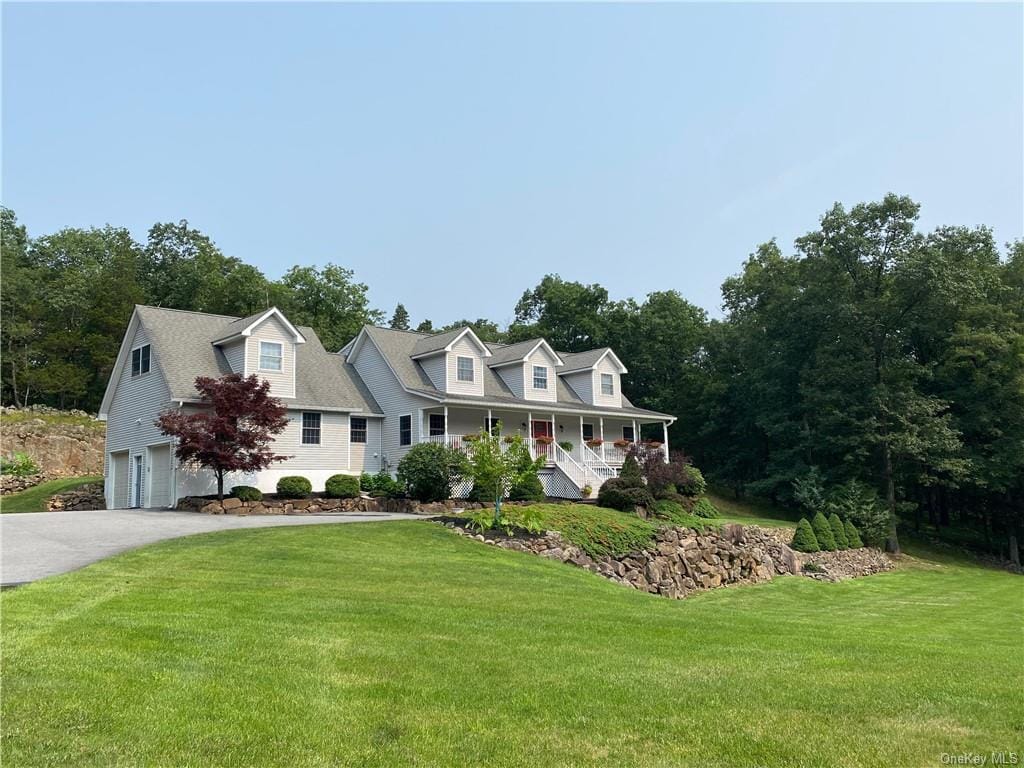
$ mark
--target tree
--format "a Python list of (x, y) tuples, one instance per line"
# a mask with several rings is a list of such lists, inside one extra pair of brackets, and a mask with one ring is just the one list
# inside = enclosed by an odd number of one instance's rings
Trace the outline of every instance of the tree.
[(515, 342), (543, 336), (555, 349), (570, 352), (584, 351), (601, 345), (606, 335), (607, 322), (605, 316), (610, 307), (607, 289), (597, 284), (588, 285), (565, 281), (557, 275), (546, 275), (535, 289), (523, 293), (515, 308), (515, 320), (508, 330), (508, 341)]
[(424, 319), (416, 328), (416, 332), (423, 333), (434, 333), (433, 323), (428, 319)]
[(509, 443), (503, 443), (500, 422), (492, 432), (483, 428), (470, 444), (469, 473), (473, 480), (474, 487), (494, 501), (493, 527), (500, 525), (502, 500), (509, 488), (519, 486), (525, 488), (531, 473), (535, 478), (539, 469), (544, 466), (546, 459), (542, 455), (533, 460), (521, 435), (514, 435)]
[(398, 330), (409, 330), (409, 324), (410, 320), (408, 312), (402, 303), (398, 303), (395, 309), (389, 324), (390, 328)]
[(483, 318), (479, 318), (476, 320), (459, 320), (449, 324), (442, 328), (435, 330), (439, 333), (464, 327), (470, 327), (479, 339), (485, 342), (500, 342), (504, 341), (505, 335), (496, 323)]
[(794, 550), (807, 553), (819, 551), (821, 547), (810, 524), (806, 518), (801, 518), (798, 523), (791, 545)]
[(176, 439), (176, 457), (181, 461), (211, 470), (216, 475), (218, 500), (223, 500), (224, 475), (230, 472), (256, 472), (289, 457), (273, 453), (271, 445), (274, 436), (284, 431), (288, 423), (286, 406), (269, 394), (270, 384), (254, 374), (244, 378), (237, 374), (228, 374), (219, 378), (197, 377), (194, 384), (201, 397), (200, 409), (195, 413), (173, 408), (160, 414), (156, 422), (162, 433)]
[(327, 350), (336, 351), (354, 337), (365, 324), (377, 324), (383, 321), (382, 313), (369, 308), (366, 285), (353, 281), (353, 271), (333, 264), (329, 264), (323, 268), (294, 266), (272, 287), (271, 295), (276, 297), (277, 304), (295, 325), (310, 325), (317, 333)]

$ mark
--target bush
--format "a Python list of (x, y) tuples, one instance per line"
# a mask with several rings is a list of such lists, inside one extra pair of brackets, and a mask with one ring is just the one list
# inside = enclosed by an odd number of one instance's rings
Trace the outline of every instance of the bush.
[(853, 549), (860, 548), (864, 546), (863, 542), (857, 529), (849, 519), (844, 522), (844, 528), (846, 535), (849, 548)]
[(813, 529), (811, 525), (806, 518), (801, 518), (798, 523), (794, 537), (791, 546), (794, 550), (802, 552), (815, 552), (820, 550), (820, 546)]
[(341, 474), (337, 474), (328, 478), (325, 484), (325, 496), (329, 498), (347, 499), (352, 498), (356, 498), (360, 496), (360, 479), (354, 476)]
[(837, 488), (830, 494), (827, 506), (828, 512), (836, 512), (841, 518), (853, 522), (866, 545), (879, 547), (883, 545), (889, 532), (890, 512), (879, 498), (875, 489), (855, 480), (851, 480)]
[(22, 477), (40, 473), (40, 468), (36, 462), (26, 453), (22, 452), (17, 452), (8, 458), (0, 458), (0, 474)]
[(361, 490), (367, 493), (371, 493), (375, 487), (375, 476), (363, 471), (359, 479)]
[(535, 472), (522, 474), (516, 481), (512, 483), (508, 496), (509, 499), (515, 501), (541, 501), (545, 500), (546, 496), (542, 483), (538, 475)]
[(830, 525), (823, 513), (819, 512), (812, 519), (811, 524), (820, 549), (826, 551), (834, 551), (838, 548)]
[(312, 491), (312, 487), (311, 483), (307, 478), (300, 476), (284, 476), (278, 480), (276, 488), (278, 497), (288, 499), (297, 499), (310, 498)]
[(452, 486), (462, 476), (468, 473), (469, 467), (468, 460), (462, 452), (441, 444), (433, 443), (422, 443), (413, 446), (400, 461), (397, 470), (398, 481), (411, 498), (424, 502), (442, 501), (450, 498)]
[(635, 457), (631, 454), (626, 456), (619, 475), (617, 479), (623, 481), (626, 485), (623, 487), (640, 487), (644, 485), (644, 478), (639, 465)]
[(707, 498), (702, 496), (696, 503), (692, 510), (692, 514), (698, 517), (709, 519), (714, 519), (720, 517), (720, 513), (714, 505)]
[(683, 470), (682, 477), (675, 481), (677, 492), (685, 496), (696, 497), (702, 496), (706, 492), (707, 486), (705, 479), (699, 469), (689, 464), (683, 464)]
[(569, 453), (573, 452), (574, 444), (570, 441), (560, 441), (558, 444), (562, 449)]
[(654, 504), (654, 499), (650, 492), (641, 481), (637, 486), (630, 477), (619, 477), (610, 479), (604, 482), (598, 492), (598, 502), (600, 506), (627, 512), (632, 512), (638, 507), (652, 508)]
[(231, 490), (230, 495), (242, 501), (247, 502), (261, 501), (263, 497), (262, 491), (254, 487), (243, 485), (236, 485)]
[(850, 548), (843, 523), (837, 514), (833, 513), (827, 519), (832, 530), (837, 549), (844, 550)]

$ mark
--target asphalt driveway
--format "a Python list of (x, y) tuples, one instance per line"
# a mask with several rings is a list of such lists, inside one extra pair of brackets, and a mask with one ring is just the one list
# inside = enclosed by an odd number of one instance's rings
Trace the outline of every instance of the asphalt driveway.
[(279, 516), (257, 516), (209, 515), (169, 510), (121, 510), (76, 511), (0, 514), (0, 586), (11, 586), (74, 570), (123, 551), (166, 539), (214, 531), (296, 525), (332, 524), (418, 518), (414, 515), (375, 513), (355, 513)]

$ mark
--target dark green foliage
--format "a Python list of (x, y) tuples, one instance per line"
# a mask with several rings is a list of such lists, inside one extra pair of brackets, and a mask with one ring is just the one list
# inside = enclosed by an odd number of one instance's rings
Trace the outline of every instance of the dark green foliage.
[(837, 547), (833, 532), (828, 520), (823, 513), (819, 512), (812, 519), (811, 524), (820, 549), (824, 551), (835, 551)]
[(571, 453), (574, 448), (574, 444), (570, 441), (560, 441), (558, 444), (561, 448), (567, 452)]
[(854, 524), (847, 519), (844, 523), (844, 530), (846, 534), (848, 548), (854, 549), (857, 548), (862, 548), (864, 545), (859, 533)]
[(650, 544), (659, 525), (628, 514), (591, 505), (569, 504), (536, 504), (528, 508), (540, 517), (540, 527), (545, 530), (557, 530), (568, 540), (594, 557), (605, 555), (621, 556), (629, 552), (642, 550)]
[(696, 502), (691, 513), (695, 516), (708, 519), (712, 519), (720, 517), (720, 513), (710, 500), (703, 496)]
[(638, 507), (648, 508), (653, 506), (654, 498), (642, 482), (638, 485), (628, 477), (611, 478), (604, 482), (598, 491), (598, 502), (600, 506), (627, 512), (632, 512)]
[(374, 490), (375, 482), (375, 477), (371, 473), (363, 472), (359, 478), (361, 490), (369, 493)]
[(230, 495), (242, 501), (250, 502), (262, 500), (263, 496), (262, 492), (255, 487), (243, 485), (237, 485), (232, 488)]
[(398, 330), (408, 330), (410, 318), (408, 312), (402, 303), (397, 304), (389, 324), (390, 328)]
[(827, 518), (832, 531), (837, 550), (843, 550), (851, 548), (847, 539), (844, 525), (842, 521), (836, 513), (833, 513)]
[(312, 486), (310, 481), (306, 478), (302, 476), (284, 476), (278, 480), (276, 488), (278, 498), (299, 499), (310, 498), (312, 491)]
[(690, 464), (686, 464), (683, 468), (682, 477), (675, 481), (677, 492), (682, 495), (694, 498), (698, 497), (705, 493), (707, 489), (707, 485), (703, 475), (698, 468)]
[(328, 478), (325, 484), (325, 496), (329, 498), (337, 498), (341, 499), (356, 498), (360, 496), (360, 478), (351, 475), (337, 474)]
[(399, 484), (411, 498), (425, 502), (443, 501), (450, 498), (452, 487), (457, 480), (468, 473), (469, 467), (466, 456), (461, 452), (443, 445), (434, 443), (422, 443), (413, 446), (400, 461), (396, 473)]
[(792, 549), (802, 552), (815, 552), (820, 550), (821, 548), (814, 531), (811, 525), (806, 518), (801, 518), (797, 525), (793, 540), (791, 544)]
[(632, 454), (628, 454), (625, 459), (619, 475), (617, 479), (624, 481), (624, 485), (636, 487), (644, 485), (644, 477), (638, 462)]
[(525, 473), (512, 483), (509, 493), (508, 498), (514, 501), (543, 501), (546, 497), (542, 483), (537, 473)]
[(830, 494), (826, 505), (827, 509), (838, 514), (840, 518), (852, 521), (862, 535), (862, 539), (870, 546), (879, 547), (884, 546), (890, 523), (890, 514), (874, 489), (853, 479), (834, 489)]
[(680, 454), (674, 456), (670, 462), (665, 462), (660, 451), (651, 450), (644, 455), (641, 471), (652, 494), (657, 498), (667, 498), (674, 494), (697, 498), (705, 492), (706, 484), (699, 470), (691, 465), (688, 458)]

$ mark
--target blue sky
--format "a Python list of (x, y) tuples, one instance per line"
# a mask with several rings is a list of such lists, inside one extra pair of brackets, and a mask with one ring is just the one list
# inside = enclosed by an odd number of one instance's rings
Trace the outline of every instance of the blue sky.
[(222, 249), (277, 277), (292, 264), (342, 263), (370, 285), (371, 303), (389, 312), (401, 300), (417, 322), (427, 315), (437, 324), (465, 316), (510, 321), (516, 299), (547, 273), (607, 286), (616, 299), (671, 288), (716, 314), (721, 284), (759, 243), (776, 236), (786, 249), (835, 201), (851, 204), (897, 191), (923, 204), (922, 226), (988, 224), (1001, 242), (1023, 236), (1022, 5), (409, 5), (319, 4), (3, 5), (3, 200), (36, 235), (65, 226), (124, 225), (141, 239), (152, 222), (186, 219), (213, 237)]

